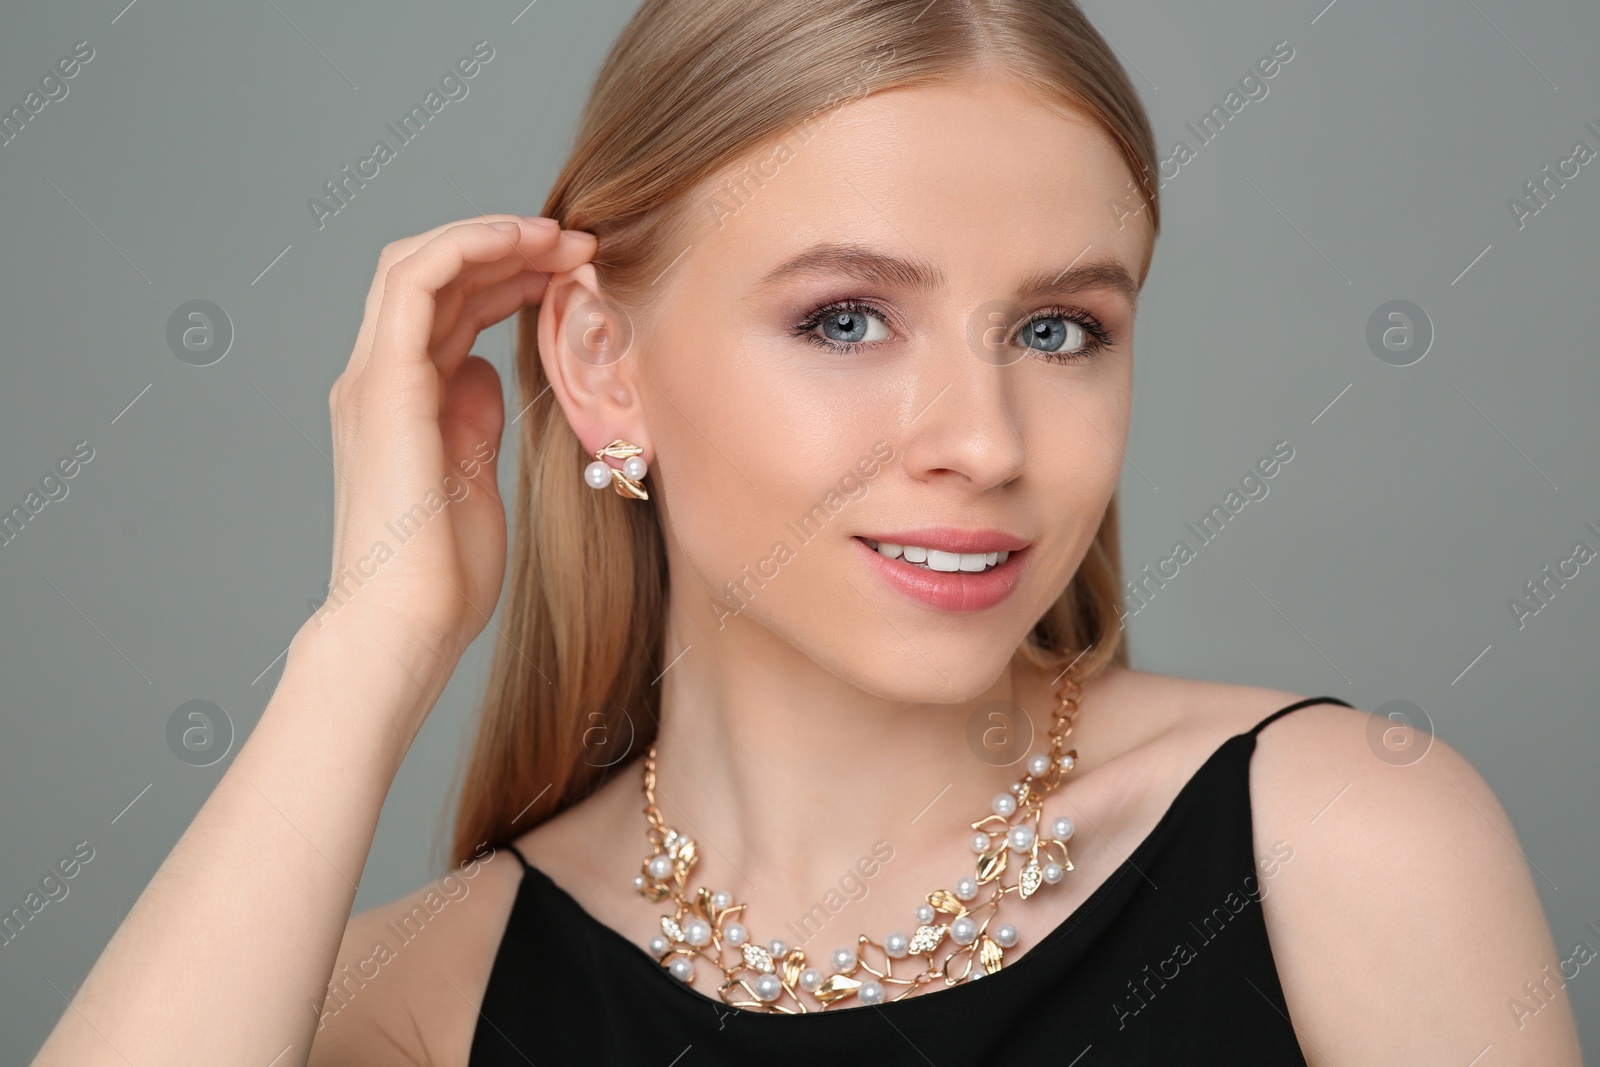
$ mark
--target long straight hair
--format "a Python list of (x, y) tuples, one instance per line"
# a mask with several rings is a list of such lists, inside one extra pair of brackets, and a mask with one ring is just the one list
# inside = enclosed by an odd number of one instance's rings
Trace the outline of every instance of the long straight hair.
[[(833, 110), (870, 92), (922, 84), (958, 84), (984, 70), (1002, 70), (1051, 102), (1091, 118), (1115, 143), (1133, 177), (1118, 217), (1142, 216), (1151, 238), (1138, 279), (1143, 283), (1160, 225), (1154, 140), (1144, 108), (1109, 46), (1071, 0), (646, 0), (616, 40), (591, 90), (571, 152), (541, 213), (599, 238), (595, 269), (606, 297), (640, 322), (648, 317), (647, 291), (700, 213), (724, 211), (759, 178), (739, 165), (758, 149), (810, 138)], [(655, 738), (668, 578), (658, 504), (590, 490), (579, 476), (588, 459), (548, 386), (537, 347), (538, 308), (518, 312), (516, 354), (520, 417), (510, 583), (474, 743), (464, 764), (449, 861), (462, 864), (485, 844), (501, 846), (587, 796)], [(1022, 653), (1038, 666), (1060, 668), (1078, 658), (1080, 679), (1129, 660), (1118, 608), (1123, 593), (1115, 494), (1080, 567), (1024, 643)]]

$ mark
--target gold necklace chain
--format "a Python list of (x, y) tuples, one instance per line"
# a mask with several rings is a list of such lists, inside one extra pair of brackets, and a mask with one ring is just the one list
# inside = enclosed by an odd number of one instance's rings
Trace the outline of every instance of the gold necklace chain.
[[(1069, 666), (1058, 691), (1047, 751), (1028, 758), (1026, 774), (992, 802), (993, 813), (971, 823), (975, 875), (959, 879), (952, 889), (935, 889), (918, 908), (914, 934), (893, 933), (880, 943), (860, 934), (856, 949), (841, 949), (816, 966), (801, 948), (776, 939), (764, 945), (752, 939), (738, 919), (747, 905), (702, 886), (687, 896), (687, 880), (698, 858), (697, 842), (667, 825), (655, 803), (656, 746), (652, 743), (645, 758), (643, 786), (648, 839), (655, 848), (632, 883), (652, 903), (670, 897), (675, 911), (661, 916), (661, 934), (651, 940), (651, 952), (674, 977), (690, 985), (694, 980), (696, 960), (705, 959), (722, 973), (719, 995), (727, 1005), (769, 1013), (800, 1014), (851, 1001), (867, 1005), (902, 999), (924, 984), (942, 979), (949, 987), (1001, 970), (1005, 950), (1017, 944), (1018, 932), (1009, 923), (990, 928), (1007, 893), (1025, 900), (1043, 885), (1056, 884), (1073, 867), (1066, 848), (1074, 827), (1066, 816), (1053, 821), (1049, 834), (1041, 833), (1042, 803), (1076, 764), (1077, 750), (1062, 750), (1075, 720), (1082, 691)], [(920, 960), (924, 968), (914, 976), (895, 975), (894, 962)], [(1004, 875), (1014, 869), (1016, 882), (1004, 884)], [(986, 886), (991, 890), (983, 901), (976, 900)]]

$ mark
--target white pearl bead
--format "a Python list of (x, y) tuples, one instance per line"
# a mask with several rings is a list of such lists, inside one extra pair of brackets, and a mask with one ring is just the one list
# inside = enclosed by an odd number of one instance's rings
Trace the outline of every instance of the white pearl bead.
[(701, 947), (709, 944), (711, 937), (711, 926), (704, 920), (697, 917), (686, 922), (683, 927), (685, 940), (692, 946)]
[(676, 958), (669, 964), (668, 968), (672, 976), (686, 983), (693, 975), (693, 960), (681, 956)]
[(1036, 778), (1041, 778), (1049, 772), (1052, 762), (1048, 754), (1040, 753), (1031, 757), (1028, 764), (1029, 773)]
[(958, 943), (963, 945), (971, 943), (977, 937), (977, 924), (970, 918), (963, 916), (955, 919), (950, 925), (949, 933), (952, 939)]
[(884, 943), (885, 953), (892, 958), (902, 958), (907, 955), (909, 946), (909, 937), (902, 932), (893, 932), (886, 937)]
[(1069, 755), (1060, 757), (1059, 764), (1063, 770), (1069, 770), (1075, 765), (1075, 758)]
[(643, 887), (645, 883), (644, 875), (635, 875), (632, 881), (635, 888), (638, 889)]
[(1051, 828), (1051, 836), (1058, 841), (1067, 841), (1073, 836), (1075, 829), (1074, 823), (1069, 817), (1061, 816), (1052, 821)]
[(1024, 824), (1012, 827), (1008, 833), (1008, 845), (1013, 851), (1020, 852), (1029, 850), (1035, 842), (1035, 834), (1031, 826)]
[(1055, 884), (1060, 882), (1064, 874), (1064, 869), (1058, 864), (1051, 862), (1044, 865), (1042, 869), (1042, 876), (1045, 882), (1049, 884)]
[(999, 794), (994, 797), (991, 805), (994, 813), (1003, 817), (1008, 817), (1016, 811), (1017, 803), (1016, 798), (1009, 794)]
[(732, 899), (731, 894), (725, 891), (718, 891), (712, 895), (712, 906), (720, 910), (729, 907), (732, 903)]
[(983, 853), (989, 850), (991, 842), (989, 835), (982, 831), (977, 831), (972, 834), (969, 843), (970, 850), (976, 853)]
[(931, 905), (925, 904), (921, 904), (915, 910), (915, 918), (919, 924), (928, 924), (932, 923), (935, 917), (935, 910)]
[(654, 955), (658, 957), (665, 954), (670, 946), (670, 942), (662, 935), (657, 935), (650, 940), (649, 945), (650, 952)]
[(985, 976), (986, 972), (979, 966), (973, 966), (970, 970), (967, 977), (967, 981), (974, 981)]
[(602, 489), (611, 484), (613, 479), (610, 466), (601, 460), (595, 460), (585, 468), (584, 477), (587, 484), (591, 487), (597, 489)]
[(782, 982), (775, 974), (760, 974), (753, 984), (754, 992), (758, 998), (764, 1001), (773, 1001), (782, 993)]
[(647, 465), (641, 456), (633, 456), (623, 460), (622, 471), (625, 476), (637, 481), (643, 479), (647, 472)]
[(822, 980), (821, 972), (814, 968), (806, 968), (799, 976), (798, 983), (801, 989), (809, 992), (813, 992), (820, 987)]
[(647, 869), (651, 876), (658, 881), (664, 881), (673, 873), (674, 865), (672, 859), (665, 854), (658, 854), (649, 860)]
[(1012, 947), (1018, 942), (1018, 932), (1012, 924), (1001, 924), (995, 931), (994, 940), (1002, 947)]
[(746, 941), (748, 937), (748, 931), (742, 923), (733, 922), (724, 927), (724, 940), (732, 947), (741, 947)]
[(863, 983), (857, 991), (857, 996), (863, 1004), (874, 1005), (884, 1002), (885, 990), (882, 984), (874, 980), (870, 980)]
[(978, 883), (971, 877), (963, 877), (956, 882), (953, 889), (955, 896), (962, 901), (969, 901), (978, 895)]
[(835, 970), (842, 973), (846, 972), (855, 966), (857, 962), (857, 954), (855, 950), (846, 948), (835, 949), (832, 955), (832, 961)]
[(786, 954), (788, 950), (787, 943), (780, 939), (774, 939), (768, 944), (769, 951), (773, 957), (780, 957)]

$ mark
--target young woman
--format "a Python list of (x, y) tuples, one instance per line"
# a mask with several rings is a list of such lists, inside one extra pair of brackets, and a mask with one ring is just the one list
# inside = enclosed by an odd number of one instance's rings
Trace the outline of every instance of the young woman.
[[(1507, 1007), (1558, 960), (1511, 825), (1478, 772), (1442, 741), (1415, 760), (1384, 759), (1370, 714), (1331, 699), (1131, 671), (1121, 622), (1116, 495), (1130, 415), (1135, 308), (1159, 227), (1153, 134), (1108, 45), (1068, 0), (651, 0), (612, 49), (542, 218), (495, 215), (441, 226), (383, 249), (351, 359), (330, 393), (337, 462), (333, 593), (294, 640), (280, 684), (246, 745), (112, 939), (38, 1058), (40, 1064), (914, 1063), (1578, 1064), (1567, 1001), (1552, 997), (1531, 1018)], [(399, 901), (348, 916), (382, 803), (404, 754), (467, 645), (489, 626), (497, 657), (459, 808), (450, 874)], [(469, 353), (479, 329), (519, 313), (518, 389), (508, 401), (490, 364)], [(497, 622), (508, 538), (496, 469), (507, 426), (517, 447), (510, 584)]]

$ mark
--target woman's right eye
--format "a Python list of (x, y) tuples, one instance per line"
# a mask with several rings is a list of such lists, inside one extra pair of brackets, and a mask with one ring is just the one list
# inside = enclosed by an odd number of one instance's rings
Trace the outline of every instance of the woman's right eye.
[(817, 310), (801, 325), (800, 330), (812, 342), (835, 351), (844, 351), (862, 345), (888, 339), (889, 331), (883, 315), (870, 307), (852, 302), (830, 304)]

